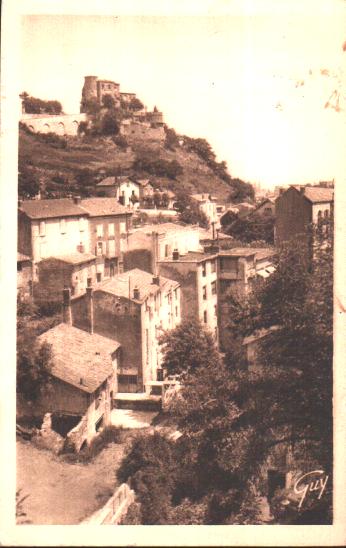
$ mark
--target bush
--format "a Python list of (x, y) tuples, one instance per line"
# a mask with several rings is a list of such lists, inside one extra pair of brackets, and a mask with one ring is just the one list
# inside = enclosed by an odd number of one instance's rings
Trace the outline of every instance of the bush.
[(129, 145), (126, 139), (123, 135), (119, 134), (117, 136), (112, 139), (114, 143), (115, 144), (122, 149), (125, 150), (127, 149)]
[(63, 137), (51, 132), (47, 133), (41, 133), (39, 132), (34, 134), (37, 138), (40, 141), (50, 145), (55, 148), (66, 149), (67, 147), (67, 142), (66, 138)]
[(176, 179), (180, 175), (183, 173), (183, 169), (179, 162), (175, 160), (165, 160), (161, 158), (155, 158), (148, 155), (137, 155), (136, 159), (133, 164), (133, 169), (141, 174), (143, 171), (149, 174), (172, 179)]

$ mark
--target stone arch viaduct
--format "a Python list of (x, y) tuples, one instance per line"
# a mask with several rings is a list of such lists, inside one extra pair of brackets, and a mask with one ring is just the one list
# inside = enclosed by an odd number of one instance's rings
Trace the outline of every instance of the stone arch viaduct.
[(51, 132), (60, 135), (77, 135), (79, 123), (83, 121), (87, 122), (87, 116), (84, 112), (80, 114), (45, 115), (39, 114), (22, 114), (20, 121), (28, 127), (33, 132), (47, 133)]

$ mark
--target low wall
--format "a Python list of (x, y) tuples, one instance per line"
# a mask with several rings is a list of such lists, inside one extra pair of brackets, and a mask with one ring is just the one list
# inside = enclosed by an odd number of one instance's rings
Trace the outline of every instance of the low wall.
[(126, 514), (130, 505), (135, 501), (135, 494), (125, 482), (118, 487), (113, 495), (100, 510), (98, 510), (88, 518), (82, 522), (83, 524), (98, 525), (104, 524), (107, 525), (115, 525), (119, 524)]
[(79, 123), (87, 121), (87, 115), (83, 112), (78, 114), (47, 115), (35, 114), (23, 114), (20, 121), (28, 127), (32, 131), (35, 133), (39, 132), (42, 133), (55, 133), (59, 135), (77, 135)]
[(88, 434), (87, 429), (87, 417), (83, 416), (80, 422), (71, 430), (69, 432), (66, 437), (64, 447), (65, 452), (79, 452), (84, 442), (87, 441)]

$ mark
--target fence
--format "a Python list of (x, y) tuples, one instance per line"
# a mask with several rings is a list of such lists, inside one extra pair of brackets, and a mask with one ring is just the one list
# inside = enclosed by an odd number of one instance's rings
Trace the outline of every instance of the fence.
[(106, 524), (110, 525), (111, 524), (115, 525), (119, 524), (126, 514), (129, 507), (135, 500), (135, 492), (129, 488), (128, 484), (122, 483), (117, 489), (113, 495), (100, 510), (98, 510), (88, 518), (81, 523), (85, 524), (96, 525)]

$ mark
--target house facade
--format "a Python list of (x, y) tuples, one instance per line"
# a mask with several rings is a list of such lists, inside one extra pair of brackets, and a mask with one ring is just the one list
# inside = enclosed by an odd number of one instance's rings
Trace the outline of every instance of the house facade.
[(131, 221), (132, 213), (112, 198), (89, 198), (82, 200), (81, 205), (88, 215), (88, 230), (89, 252), (96, 256), (96, 274), (97, 282), (101, 282), (104, 278), (111, 277), (117, 274), (122, 267), (121, 244), (121, 239), (125, 236), (131, 225)]
[(190, 251), (199, 251), (201, 248), (199, 239), (200, 237), (199, 228), (186, 226), (173, 223), (161, 223), (144, 225), (132, 230), (124, 243), (124, 270), (128, 270), (135, 267), (154, 273), (156, 272), (156, 262), (164, 259), (170, 257), (175, 249), (182, 255)]
[(217, 198), (214, 197), (207, 193), (200, 193), (198, 194), (194, 194), (190, 196), (198, 203), (200, 211), (204, 213), (207, 218), (209, 223), (217, 223), (219, 219), (217, 212)]
[(141, 185), (135, 181), (126, 176), (120, 176), (116, 177), (111, 176), (104, 179), (98, 183), (97, 188), (98, 193), (108, 197), (114, 197), (122, 205), (130, 209), (134, 209), (138, 208), (140, 197), (140, 191)]
[(275, 202), (276, 213), (275, 232), (275, 244), (280, 245), (297, 238), (308, 246), (311, 255), (313, 243), (309, 231), (309, 227), (313, 224), (318, 225), (331, 218), (333, 214), (334, 202), (334, 189), (316, 186), (302, 186), (300, 187), (292, 186), (286, 190), (280, 188), (280, 193)]
[[(89, 247), (88, 214), (80, 205), (80, 198), (70, 199), (66, 198), (54, 200), (28, 200), (19, 203), (18, 214), (18, 251), (30, 257), (34, 266), (43, 259), (53, 256), (87, 251)], [(37, 273), (34, 267), (34, 278)]]
[(36, 413), (51, 413), (53, 427), (56, 422), (55, 430), (63, 435), (67, 431), (66, 441), (73, 449), (78, 451), (84, 443), (88, 444), (99, 430), (110, 423), (111, 404), (113, 396), (117, 391), (117, 372), (120, 345), (115, 341), (93, 333), (89, 333), (74, 327), (69, 323), (62, 323), (40, 335), (39, 342), (50, 344), (52, 353), (52, 367), (51, 371), (52, 379), (35, 406)]
[(158, 261), (157, 266), (159, 274), (178, 281), (181, 287), (182, 298), (181, 315), (183, 320), (187, 320), (192, 319), (201, 322), (212, 334), (218, 340), (218, 318), (217, 310), (218, 306), (217, 287), (217, 254), (211, 254), (200, 252), (189, 252), (184, 255), (180, 255), (178, 251), (174, 250), (171, 256)]
[(93, 290), (89, 287), (86, 294), (71, 300), (71, 313), (73, 325), (118, 341), (122, 347), (122, 353), (121, 362), (118, 368), (118, 392), (137, 392), (144, 393), (148, 384), (153, 381), (161, 381), (163, 373), (161, 366), (162, 358), (158, 341), (160, 336), (164, 331), (172, 329), (180, 323), (181, 316), (179, 283), (161, 276), (154, 276), (138, 269), (123, 273), (100, 284)]

